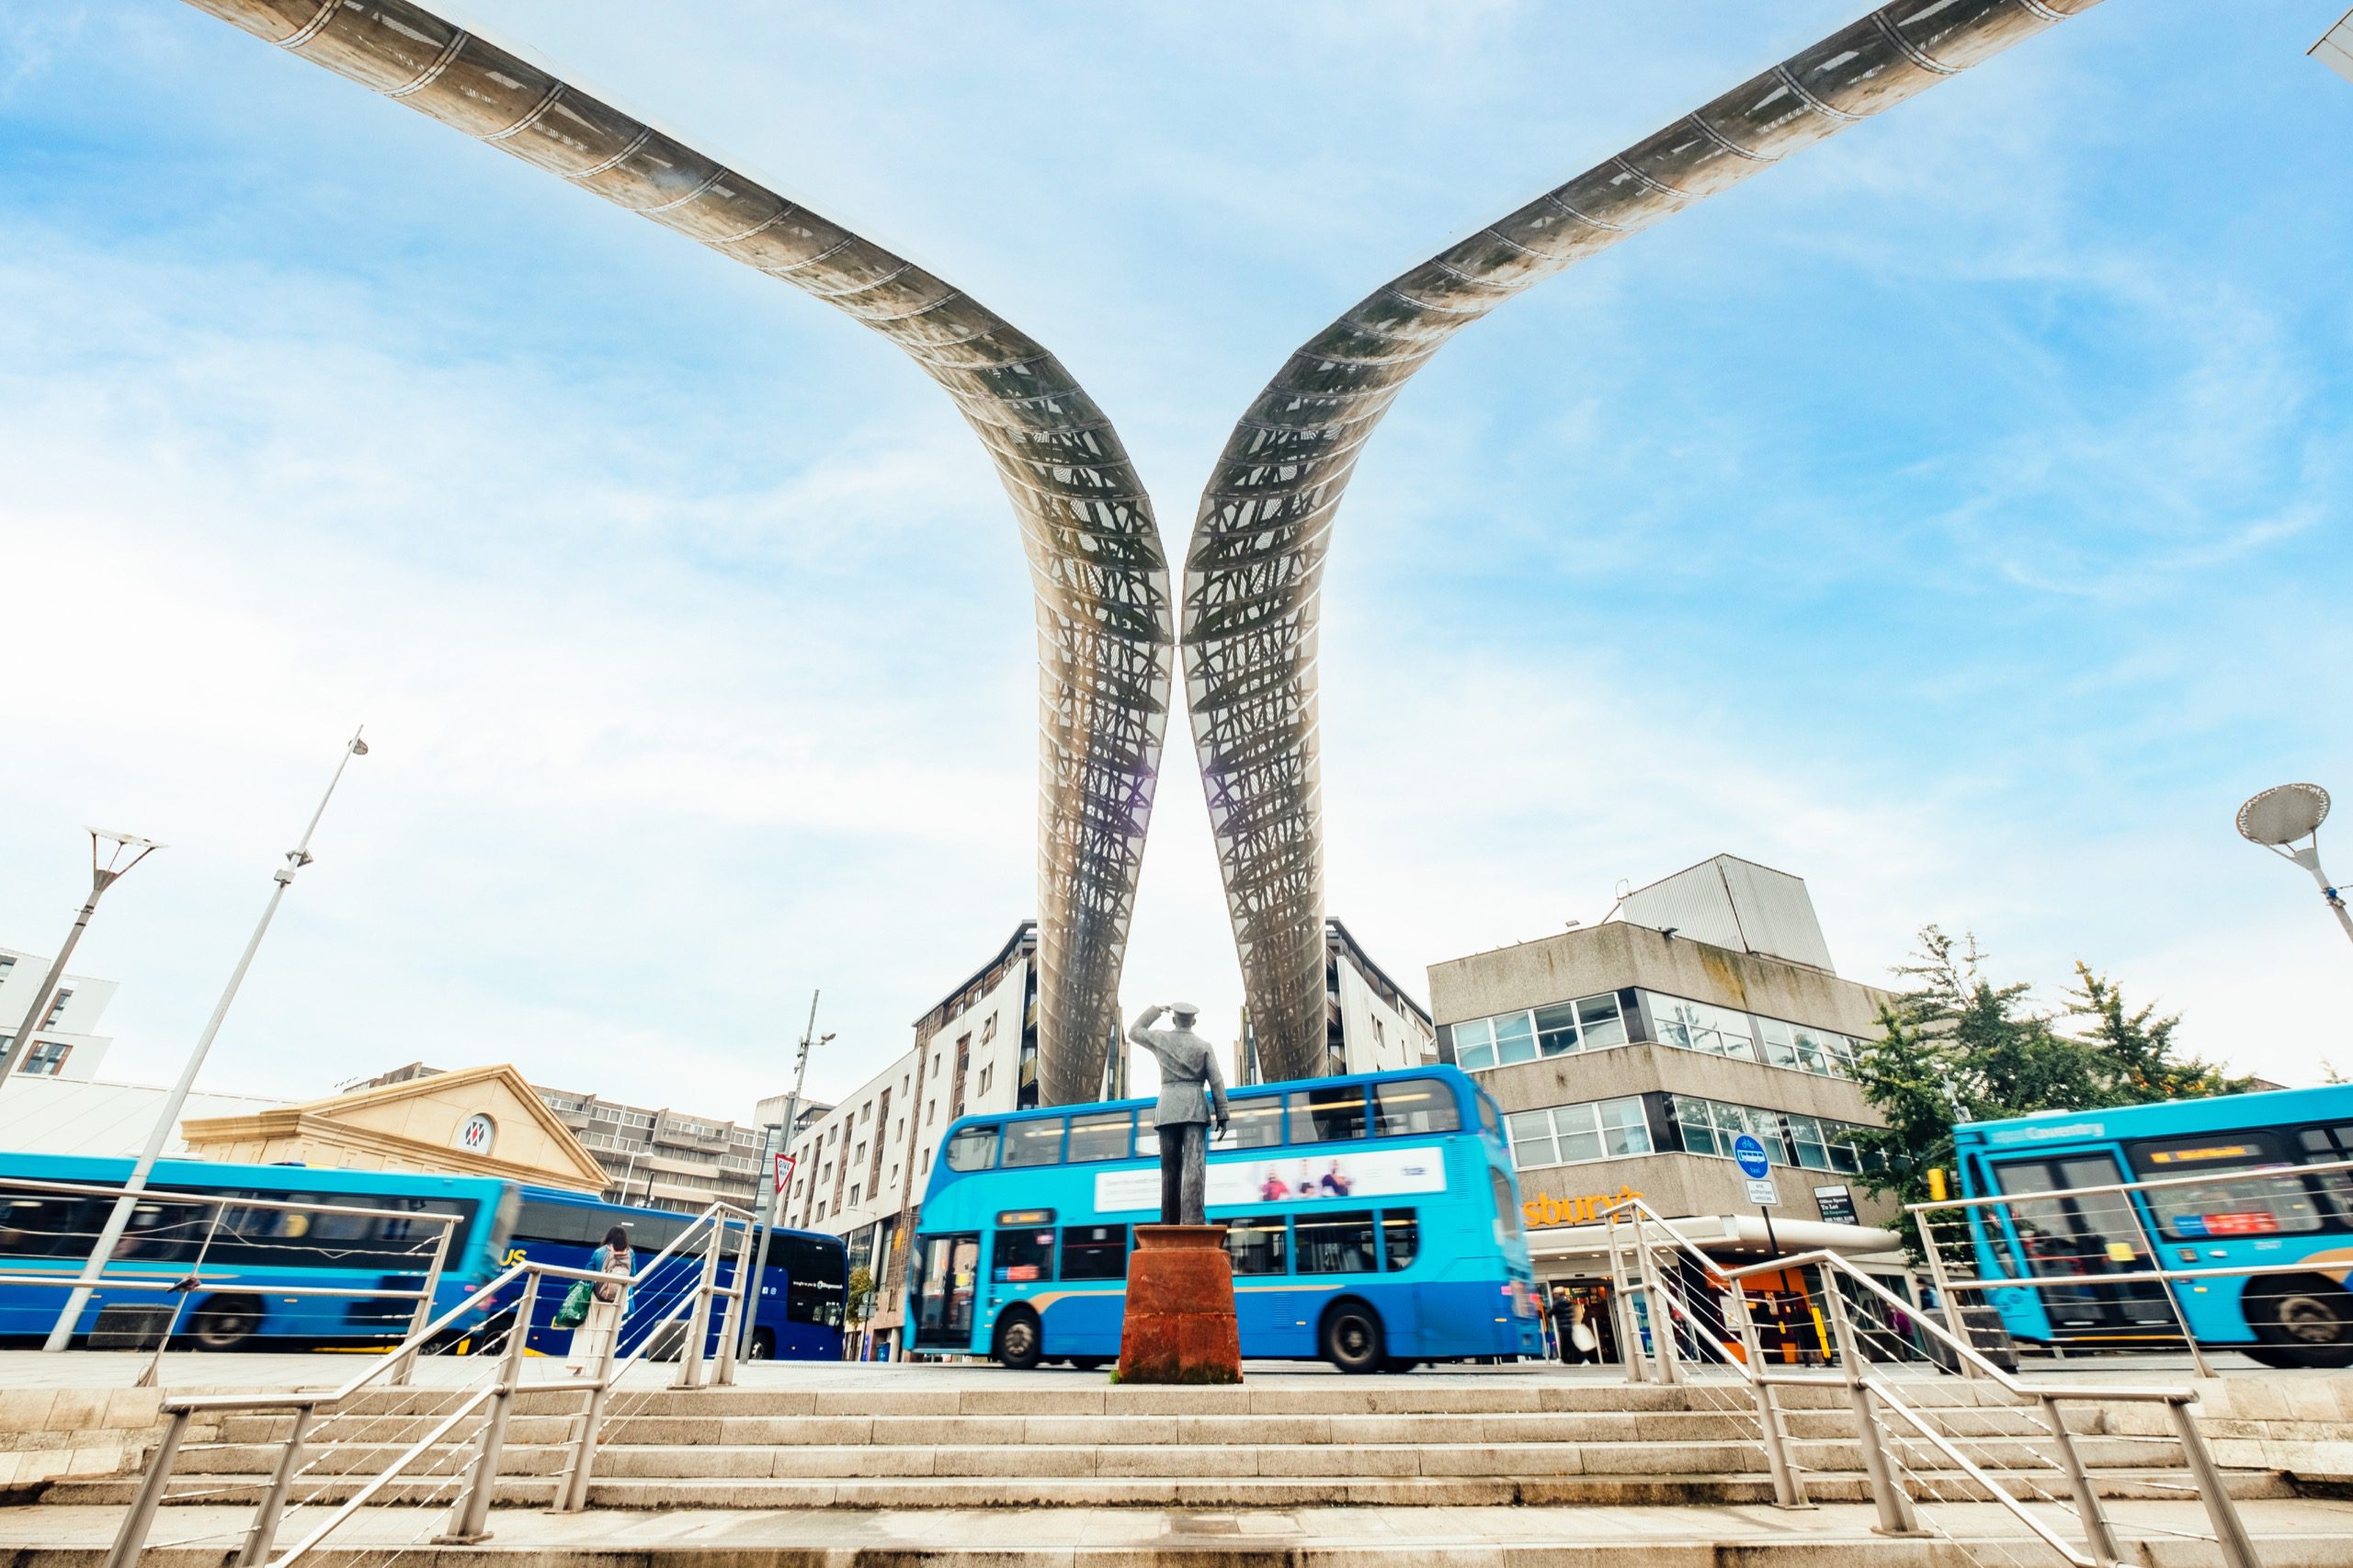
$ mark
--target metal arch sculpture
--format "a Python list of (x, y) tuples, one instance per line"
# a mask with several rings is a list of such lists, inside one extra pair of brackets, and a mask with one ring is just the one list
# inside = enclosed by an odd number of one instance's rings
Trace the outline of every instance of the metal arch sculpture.
[(1204, 491), (1185, 563), (1182, 656), (1195, 738), (1259, 1057), (1267, 1078), (1306, 1077), (1323, 1070), (1325, 1048), (1324, 880), (1315, 668), (1319, 586), (1332, 524), (1363, 445), (1408, 379), (1455, 333), (1531, 285), (2098, 2), (2095, 0), (1904, 0), (1883, 6), (1385, 284), (1298, 349), (1238, 422)]
[(1116, 995), (1167, 716), (1175, 636), (1166, 565), (1147, 496), (1107, 416), (1050, 353), (1000, 317), (924, 270), (407, 0), (189, 0), (200, 9), (824, 300), (892, 339), (948, 392), (987, 449), (1019, 517), (1035, 594), (1040, 657), (1040, 1096), (1047, 1104), (1097, 1098), (1116, 1016)]

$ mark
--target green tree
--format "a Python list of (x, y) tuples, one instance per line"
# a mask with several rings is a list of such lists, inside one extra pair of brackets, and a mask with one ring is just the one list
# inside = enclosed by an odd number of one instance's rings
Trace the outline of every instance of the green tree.
[(862, 1266), (851, 1270), (847, 1279), (844, 1312), (846, 1323), (853, 1329), (862, 1326), (871, 1315), (876, 1296), (876, 1281), (870, 1269)]
[(2090, 1021), (2083, 1041), (2099, 1053), (2107, 1104), (2145, 1103), (2245, 1092), (2252, 1086), (2253, 1078), (2227, 1076), (2219, 1066), (2198, 1058), (2177, 1055), (2174, 1036), (2181, 1021), (2178, 1014), (2158, 1017), (2153, 1004), (2130, 1011), (2120, 988), (2078, 960), (2076, 987), (2068, 993), (2071, 1017)]
[(1922, 930), (1914, 961), (1895, 971), (1912, 983), (1881, 1011), (1881, 1038), (1866, 1044), (1858, 1060), (1858, 1083), (1889, 1124), (1858, 1135), (1867, 1158), (1866, 1186), (1908, 1203), (1930, 1198), (1928, 1171), (1952, 1165), (1954, 1123), (2094, 1103), (2099, 1078), (2092, 1051), (2056, 1031), (2052, 1016), (2030, 1007), (2027, 983), (1996, 984), (1987, 977), (1973, 937), (1955, 937), (1932, 924)]
[[(2158, 1017), (2153, 1005), (2132, 1009), (2117, 985), (2079, 961), (2067, 1012), (2055, 1016), (2033, 1008), (2026, 983), (1998, 984), (1988, 978), (1973, 937), (1954, 937), (1932, 924), (1922, 930), (1914, 961), (1896, 970), (1910, 984), (1881, 1011), (1881, 1038), (1867, 1043), (1858, 1057), (1858, 1084), (1889, 1125), (1857, 1135), (1867, 1163), (1864, 1185), (1909, 1204), (1932, 1198), (1929, 1171), (1953, 1167), (1955, 1123), (2243, 1091), (2252, 1080), (2227, 1076), (2216, 1065), (2182, 1054), (2176, 1038), (2179, 1016)], [(2081, 1035), (2061, 1032), (2060, 1018), (2088, 1020)], [(1919, 1241), (1908, 1215), (1898, 1228), (1916, 1252)]]

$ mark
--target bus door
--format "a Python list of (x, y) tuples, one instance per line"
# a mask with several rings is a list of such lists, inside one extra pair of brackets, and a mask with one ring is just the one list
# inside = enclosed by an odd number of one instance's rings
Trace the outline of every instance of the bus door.
[(920, 1348), (971, 1354), (976, 1283), (981, 1248), (977, 1232), (917, 1236), (911, 1255), (916, 1270), (914, 1290), (915, 1310), (915, 1344)]
[(2130, 1181), (2113, 1153), (2102, 1153), (1995, 1161), (1992, 1170), (2002, 1195), (2018, 1199), (2000, 1206), (2020, 1275), (2040, 1281), (2036, 1290), (2054, 1333), (2061, 1336), (2156, 1331), (2177, 1333), (2177, 1324), (2160, 1281), (2102, 1282), (2106, 1275), (2151, 1271), (2157, 1267), (2128, 1194), (2115, 1192), (2037, 1199), (2030, 1195)]

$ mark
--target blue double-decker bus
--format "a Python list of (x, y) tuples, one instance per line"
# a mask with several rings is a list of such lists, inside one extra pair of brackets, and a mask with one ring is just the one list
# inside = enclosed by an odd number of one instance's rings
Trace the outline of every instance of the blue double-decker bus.
[[(1242, 1355), (1255, 1358), (1324, 1358), (1345, 1371), (1403, 1370), (1423, 1361), (1541, 1356), (1543, 1344), (1516, 1182), (1494, 1102), (1457, 1068), (1432, 1068), (1241, 1088), (1230, 1095), (1231, 1127), (1210, 1145), (1207, 1216), (1227, 1227)], [(1132, 1225), (1157, 1222), (1161, 1173), (1149, 1099), (961, 1118), (948, 1130), (928, 1181), (912, 1245), (907, 1319), (915, 1353), (984, 1355), (1015, 1369), (1053, 1360), (1096, 1368), (1118, 1356)]]
[[(1989, 1292), (2009, 1333), (2029, 1342), (2128, 1345), (2178, 1340), (2184, 1325), (2200, 1346), (2238, 1348), (2272, 1366), (2353, 1367), (2353, 1173), (2301, 1168), (2353, 1161), (2353, 1085), (2076, 1112), (2052, 1112), (1955, 1128), (1962, 1195), (2008, 1199), (1965, 1210), (1980, 1278), (2039, 1281)], [(2192, 1280), (2116, 1279), (2157, 1270), (2215, 1271)], [(2068, 1193), (2106, 1186), (2132, 1186), (2131, 1192)]]
[[(386, 1347), (407, 1333), (444, 1228), (438, 1216), (452, 1217), (432, 1315), (469, 1304), (441, 1342), (460, 1349), (494, 1346), (515, 1312), (515, 1286), (488, 1290), (502, 1271), (523, 1258), (583, 1269), (609, 1226), (627, 1230), (641, 1269), (682, 1233), (693, 1217), (492, 1178), (171, 1160), (156, 1164), (105, 1276), (76, 1324), (76, 1338), (94, 1346), (148, 1344), (170, 1324), (176, 1343), (210, 1350)], [(0, 1344), (33, 1344), (47, 1334), (117, 1199), (112, 1193), (60, 1191), (59, 1187), (118, 1187), (130, 1176), (131, 1160), (0, 1153)], [(781, 1229), (773, 1234), (756, 1301), (749, 1351), (756, 1358), (839, 1359), (847, 1272), (838, 1238)], [(699, 1235), (633, 1290), (619, 1347), (631, 1353), (700, 1278)], [(551, 1324), (565, 1291), (550, 1283), (538, 1293), (528, 1349), (562, 1355), (570, 1336)], [(353, 1214), (242, 1206), (237, 1199), (377, 1211)], [(740, 1224), (730, 1226), (719, 1278), (732, 1286)], [(201, 1278), (184, 1292), (123, 1287), (124, 1280), (176, 1284)], [(708, 1349), (715, 1349), (722, 1313), (712, 1312)]]

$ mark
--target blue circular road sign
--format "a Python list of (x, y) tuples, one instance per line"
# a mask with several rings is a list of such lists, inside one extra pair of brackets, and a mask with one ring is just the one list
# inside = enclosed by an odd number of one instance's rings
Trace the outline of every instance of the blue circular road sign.
[(1744, 1133), (1735, 1138), (1733, 1147), (1733, 1157), (1745, 1176), (1752, 1179), (1760, 1179), (1768, 1176), (1769, 1165), (1764, 1147), (1759, 1140), (1753, 1135)]

